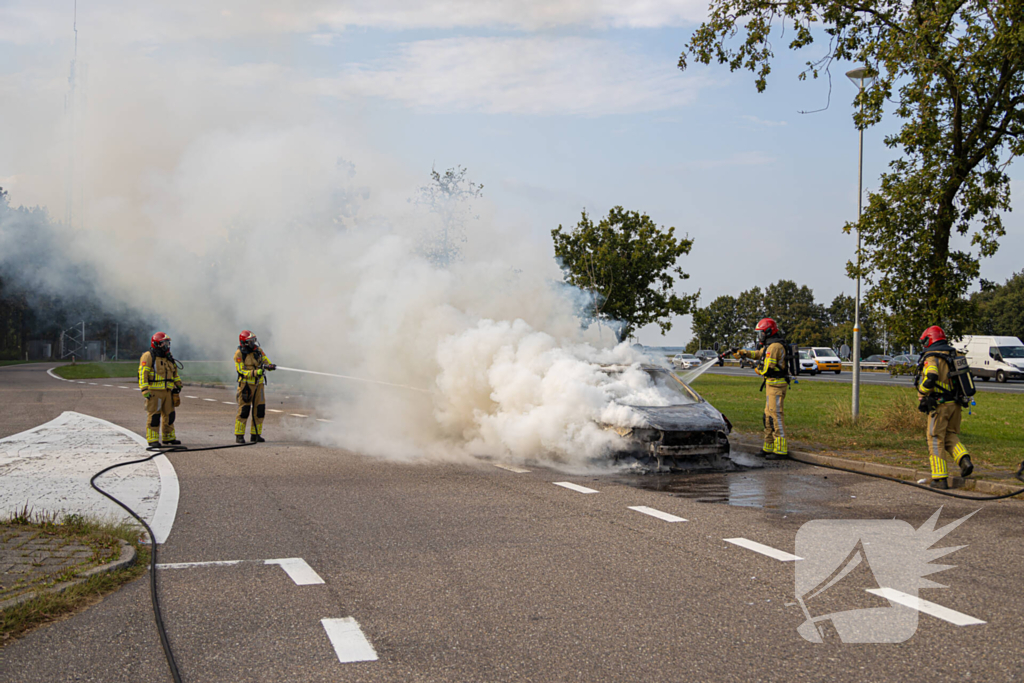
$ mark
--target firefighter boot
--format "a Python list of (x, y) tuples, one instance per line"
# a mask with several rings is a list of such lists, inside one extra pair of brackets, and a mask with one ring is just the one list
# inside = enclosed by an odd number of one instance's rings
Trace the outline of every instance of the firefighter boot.
[(948, 481), (947, 478), (938, 478), (931, 480), (930, 485), (932, 488), (941, 489), (949, 489)]
[(176, 439), (171, 439), (173, 440), (166, 440), (162, 443), (165, 445), (179, 445), (182, 443), (181, 441)]
[(974, 467), (969, 454), (964, 454), (958, 463), (961, 471), (961, 477), (966, 478), (972, 474)]
[(250, 442), (253, 443), (265, 442), (265, 439), (261, 436), (254, 433), (250, 435)]
[(236, 434), (236, 443), (239, 444), (243, 444), (245, 443), (245, 439), (244, 435), (240, 434)]

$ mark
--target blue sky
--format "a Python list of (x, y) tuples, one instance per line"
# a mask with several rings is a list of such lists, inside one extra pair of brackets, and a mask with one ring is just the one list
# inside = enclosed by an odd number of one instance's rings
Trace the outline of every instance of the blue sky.
[[(425, 181), (431, 165), (441, 169), (461, 163), (484, 188), (492, 220), (549, 250), (551, 228), (575, 223), (584, 208), (596, 218), (615, 205), (645, 212), (695, 239), (694, 251), (680, 263), (691, 276), (681, 291), (702, 290), (701, 302), (787, 277), (809, 286), (823, 302), (854, 288), (843, 272), (855, 242), (840, 229), (856, 212), (857, 135), (850, 116), (855, 89), (842, 74), (850, 65), (834, 66), (830, 108), (816, 114), (797, 113), (826, 105), (828, 82), (796, 80), (806, 56), (780, 51), (766, 94), (756, 94), (751, 75), (716, 66), (676, 70), (676, 60), (706, 6), (701, 3), (437, 2), (426, 5), (402, 1), (334, 3), (192, 2), (141, 4), (82, 0), (79, 4), (80, 56), (88, 67), (91, 114), (106, 121), (137, 119), (130, 125), (92, 126), (92, 158), (117, 148), (116, 139), (135, 140), (120, 156), (135, 178), (176, 163), (198, 139), (236, 128), (293, 124), (311, 120), (334, 121), (371, 149)], [(0, 117), (9, 122), (0, 133), (0, 184), (10, 190), (15, 203), (44, 204), (62, 216), (61, 153), (50, 148), (61, 119), (71, 45), (71, 2), (45, 4), (13, 0), (0, 9)], [(1024, 246), (1020, 213), (1007, 216), (1008, 233), (998, 256), (983, 263), (983, 277), (1001, 282), (1019, 268)], [(881, 139), (896, 123), (890, 118), (865, 133), (865, 188), (873, 187), (891, 156)], [(680, 344), (689, 338), (689, 320), (683, 318), (666, 338), (647, 328), (638, 335), (645, 344)], [(1024, 170), (1011, 166), (1016, 200), (1024, 189)], [(106, 172), (100, 169), (89, 178), (101, 194)], [(104, 207), (132, 199), (111, 196)]]

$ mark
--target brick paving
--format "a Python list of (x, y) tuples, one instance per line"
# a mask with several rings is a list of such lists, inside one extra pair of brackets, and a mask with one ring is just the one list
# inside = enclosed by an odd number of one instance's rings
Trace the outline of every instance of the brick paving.
[(101, 559), (97, 560), (95, 550), (77, 539), (44, 533), (35, 527), (0, 523), (0, 605), (42, 588), (73, 578), (70, 573), (79, 574), (93, 567), (117, 558), (117, 550), (100, 550)]

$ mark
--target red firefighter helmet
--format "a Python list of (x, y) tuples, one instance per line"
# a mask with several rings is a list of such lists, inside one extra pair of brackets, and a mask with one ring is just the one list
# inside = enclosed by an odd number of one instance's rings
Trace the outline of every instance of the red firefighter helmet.
[(755, 327), (757, 343), (759, 347), (764, 345), (767, 338), (778, 335), (779, 333), (779, 329), (773, 318), (762, 318)]
[(925, 330), (922, 334), (919, 341), (926, 348), (939, 341), (946, 341), (946, 336), (941, 327), (933, 325)]
[(256, 337), (250, 330), (243, 330), (239, 335), (239, 341), (240, 345), (245, 346), (254, 346), (258, 343)]
[(156, 332), (151, 338), (151, 349), (155, 349), (158, 347), (165, 348), (169, 347), (171, 340), (169, 336), (162, 332)]

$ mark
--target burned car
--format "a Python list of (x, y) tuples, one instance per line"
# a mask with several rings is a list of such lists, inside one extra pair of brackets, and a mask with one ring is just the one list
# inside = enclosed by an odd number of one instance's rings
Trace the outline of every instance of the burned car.
[[(737, 468), (729, 457), (730, 447), (728, 436), (733, 427), (725, 416), (670, 371), (659, 366), (643, 365), (638, 368), (647, 374), (652, 388), (657, 390), (658, 405), (641, 405), (634, 403), (638, 399), (643, 400), (644, 396), (629, 396), (620, 401), (641, 417), (646, 424), (636, 427), (605, 426), (625, 438), (625, 448), (615, 454), (616, 459), (624, 464), (647, 470), (670, 471), (728, 470)], [(602, 369), (611, 376), (625, 372), (628, 368), (609, 366)]]

